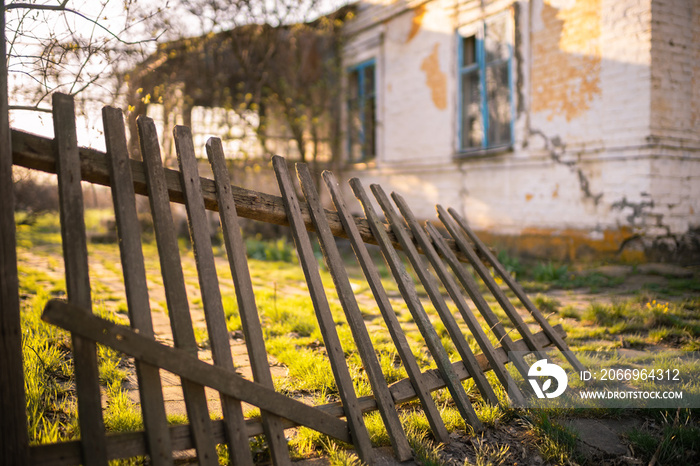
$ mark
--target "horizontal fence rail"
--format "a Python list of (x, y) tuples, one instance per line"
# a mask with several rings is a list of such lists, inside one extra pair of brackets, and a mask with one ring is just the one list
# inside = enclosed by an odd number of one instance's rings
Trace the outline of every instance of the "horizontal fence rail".
[[(235, 202), (238, 216), (250, 219), (283, 226), (289, 226), (282, 197), (246, 189), (233, 185), (231, 189)], [(13, 163), (18, 166), (56, 174), (56, 160), (52, 139), (13, 129), (12, 134)], [(82, 181), (104, 186), (110, 186), (108, 155), (95, 149), (79, 147)], [(185, 200), (180, 181), (179, 171), (165, 168), (165, 176), (170, 202), (184, 204)], [(130, 160), (135, 193), (148, 196), (145, 171), (142, 161)], [(216, 197), (216, 188), (213, 180), (201, 177), (200, 181), (202, 193), (206, 209), (215, 211), (219, 209)], [(346, 238), (348, 237), (336, 212), (325, 210), (329, 226), (334, 236)], [(357, 228), (364, 242), (371, 244), (378, 244), (365, 219), (355, 218)], [(301, 205), (301, 214), (307, 231), (315, 231), (307, 205)], [(464, 261), (463, 256), (453, 241), (447, 240), (449, 247)], [(401, 245), (392, 232), (387, 232), (395, 248), (401, 249)]]

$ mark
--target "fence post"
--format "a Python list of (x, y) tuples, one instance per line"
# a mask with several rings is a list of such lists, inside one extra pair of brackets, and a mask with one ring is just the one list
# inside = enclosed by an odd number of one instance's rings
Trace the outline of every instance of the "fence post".
[(28, 464), (28, 438), (26, 420), (21, 339), (21, 334), (14, 212), (14, 198), (12, 176), (12, 153), (8, 110), (9, 106), (7, 80), (5, 28), (5, 4), (3, 0), (0, 15), (0, 49), (2, 56), (0, 63), (0, 198), (2, 202), (0, 209), (0, 413), (0, 464), (10, 464), (23, 465)]

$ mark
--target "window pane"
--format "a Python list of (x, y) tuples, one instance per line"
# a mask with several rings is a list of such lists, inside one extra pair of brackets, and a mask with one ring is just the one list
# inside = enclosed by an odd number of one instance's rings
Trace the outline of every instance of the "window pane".
[(358, 71), (352, 71), (348, 77), (348, 98), (350, 102), (355, 101), (356, 103), (359, 96), (359, 75)]
[(508, 62), (504, 62), (496, 65), (488, 66), (486, 72), (487, 101), (488, 109), (488, 136), (489, 146), (494, 146), (511, 143), (511, 105)]
[(357, 99), (348, 101), (348, 120), (349, 124), (348, 133), (349, 141), (350, 159), (354, 161), (358, 160), (362, 158), (361, 149), (361, 121), (358, 103)]
[(374, 95), (375, 87), (375, 81), (374, 83), (375, 75), (375, 65), (369, 65), (364, 68), (364, 92), (365, 96), (369, 96)]
[(371, 63), (349, 72), (348, 77), (348, 146), (350, 162), (359, 162), (375, 157), (376, 152), (375, 121), (375, 66)]
[(465, 67), (475, 63), (476, 61), (476, 40), (474, 36), (463, 38), (462, 43), (462, 66)]
[(483, 126), (481, 114), (480, 79), (479, 71), (475, 70), (462, 75), (462, 127), (461, 129), (462, 149), (475, 148), (481, 148), (483, 139)]
[(484, 44), (486, 59), (487, 63), (500, 60), (504, 60), (509, 58), (509, 52), (506, 22), (502, 19), (485, 24), (485, 39)]
[(363, 159), (371, 158), (375, 156), (376, 152), (375, 139), (375, 101), (374, 97), (368, 97), (364, 103), (364, 115), (363, 138), (362, 150), (363, 154)]

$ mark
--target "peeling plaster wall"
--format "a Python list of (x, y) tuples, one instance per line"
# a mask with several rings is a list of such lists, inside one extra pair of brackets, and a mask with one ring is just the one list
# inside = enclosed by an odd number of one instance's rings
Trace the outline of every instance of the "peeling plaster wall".
[[(381, 77), (378, 86), (381, 103), (378, 113), (382, 136), (378, 159), (368, 166), (350, 167), (345, 173), (402, 193), (420, 217), (433, 218), (435, 202), (460, 208), (477, 229), (500, 235), (575, 237), (565, 255), (572, 260), (588, 251), (642, 251), (660, 247), (669, 253), (660, 259), (676, 258), (684, 249), (696, 247), (700, 258), (700, 74), (700, 6), (684, 0), (514, 0), (433, 2), (421, 3), (397, 2), (371, 6), (359, 15), (355, 31), (349, 26), (349, 46), (355, 38), (381, 27), (383, 41), (377, 52)], [(480, 157), (456, 158), (458, 109), (457, 56), (457, 30), (480, 24), (484, 18), (509, 11), (515, 26), (515, 143), (512, 150)]]
[[(430, 165), (450, 162), (454, 132), (453, 117), (456, 110), (454, 98), (456, 82), (452, 77), (455, 64), (455, 37), (447, 32), (455, 28), (450, 10), (451, 2), (436, 0), (419, 6), (383, 22), (386, 33), (382, 49), (384, 81), (379, 84), (379, 91), (385, 94), (382, 111), (385, 150), (382, 162), (395, 162)], [(433, 135), (426, 139), (425, 134)]]

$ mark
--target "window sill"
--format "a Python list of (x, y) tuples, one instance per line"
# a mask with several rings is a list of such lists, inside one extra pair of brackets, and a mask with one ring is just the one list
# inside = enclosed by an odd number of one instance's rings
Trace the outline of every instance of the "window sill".
[(454, 159), (457, 160), (464, 160), (468, 159), (477, 158), (490, 157), (514, 152), (513, 151), (513, 145), (511, 144), (483, 149), (473, 149), (460, 151), (455, 154)]

